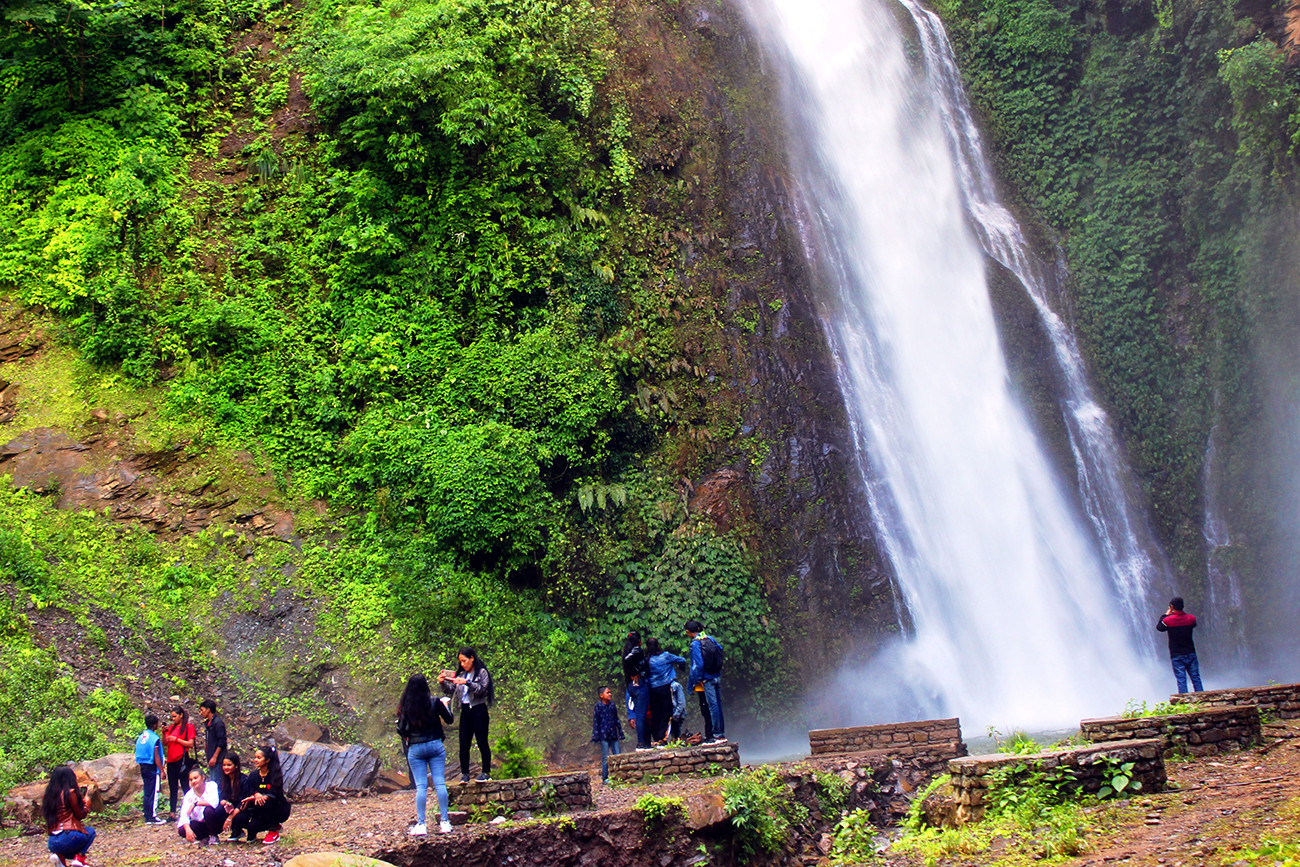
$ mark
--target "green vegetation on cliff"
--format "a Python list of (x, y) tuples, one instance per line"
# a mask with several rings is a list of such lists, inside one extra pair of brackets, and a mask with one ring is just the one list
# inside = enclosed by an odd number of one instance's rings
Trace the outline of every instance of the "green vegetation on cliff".
[[(987, 119), (1001, 177), (1064, 253), (1073, 322), (1154, 508), (1158, 528), (1193, 599), (1205, 574), (1205, 458), (1214, 431), (1219, 461), (1213, 471), (1234, 539), (1252, 538), (1245, 550), (1233, 549), (1234, 564), (1262, 598), (1265, 561), (1276, 554), (1268, 502), (1278, 496), (1267, 470), (1266, 357), (1291, 315), (1278, 299), (1288, 268), (1285, 213), (1293, 207), (1297, 131), (1300, 127), (1300, 72), (1285, 60), (1269, 15), (1249, 16), (1250, 4), (1028, 0), (944, 0), (938, 4), (949, 26), (971, 96)], [(1220, 622), (1240, 631), (1242, 611), (1218, 611)]]
[[(296, 546), (250, 539), (219, 524), (175, 541), (115, 525), (96, 512), (61, 513), (31, 491), (0, 491), (0, 542), (16, 551), (7, 641), (26, 642), (25, 606), (98, 607), (194, 659), (215, 656), (262, 684), (265, 700), (312, 711), (312, 695), (293, 690), (293, 671), (314, 661), (272, 642), (234, 660), (221, 625), (233, 610), (254, 610), (282, 586), (320, 605), (313, 636), (289, 636), (346, 665), (374, 717), (410, 669), (446, 666), (459, 643), (479, 644), (500, 681), (505, 714), (562, 726), (587, 708), (586, 685), (614, 677), (618, 640), (633, 625), (684, 651), (681, 621), (698, 615), (727, 640), (732, 671), (755, 673), (772, 652), (764, 590), (744, 538), (686, 513), (668, 433), (692, 400), (699, 429), (735, 420), (672, 384), (704, 373), (683, 359), (675, 328), (696, 316), (714, 322), (712, 303), (684, 304), (669, 236), (679, 225), (636, 204), (648, 195), (679, 204), (687, 191), (633, 154), (626, 86), (617, 82), (612, 6), (582, 0), (342, 0), (145, 3), (140, 0), (21, 0), (0, 14), (0, 290), (94, 371), (122, 374), (98, 404), (129, 395), (147, 407), (137, 446), (180, 450), (230, 483), (225, 460), (240, 449), (275, 476), (274, 499), (298, 510)], [(34, 368), (25, 361), (5, 366), (5, 379), (24, 383), (20, 409), (33, 420), (69, 386), (23, 380)], [(59, 756), (14, 752), (0, 783), (92, 747), (68, 742)], [(344, 720), (362, 734), (379, 735), (382, 718)], [(49, 656), (35, 671), (57, 687), (63, 674)], [(17, 657), (5, 655), (0, 680), (14, 674)], [(330, 504), (327, 517), (314, 517), (313, 498)]]

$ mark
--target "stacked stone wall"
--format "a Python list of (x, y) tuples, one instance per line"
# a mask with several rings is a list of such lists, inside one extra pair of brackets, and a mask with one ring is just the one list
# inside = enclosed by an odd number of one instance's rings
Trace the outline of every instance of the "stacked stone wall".
[(1134, 718), (1115, 717), (1085, 720), (1081, 722), (1081, 732), (1092, 742), (1122, 741), (1138, 738), (1162, 738), (1166, 758), (1181, 752), (1198, 757), (1250, 747), (1259, 741), (1261, 736), (1259, 709), (1253, 706), (1227, 706), (1165, 716)]
[(944, 754), (946, 759), (966, 755), (967, 751), (962, 739), (959, 720), (952, 718), (871, 726), (815, 730), (809, 732), (810, 751), (813, 756), (860, 753), (879, 751), (898, 756), (908, 756), (921, 753)]
[(490, 812), (494, 815), (515, 816), (522, 814), (547, 814), (587, 809), (592, 806), (590, 779), (586, 772), (504, 780), (492, 780), (449, 786), (450, 804), (457, 809), (469, 812)]
[(1194, 703), (1203, 707), (1214, 708), (1237, 706), (1256, 706), (1259, 711), (1280, 719), (1300, 718), (1300, 683), (1292, 683), (1230, 689), (1225, 689), (1175, 695), (1170, 698), (1172, 704)]
[(945, 772), (952, 755), (933, 752), (903, 757), (894, 756), (885, 751), (872, 751), (858, 754), (832, 756), (815, 756), (803, 762), (786, 766), (786, 777), (797, 790), (803, 785), (819, 785), (816, 773), (831, 773), (849, 785), (845, 809), (867, 811), (873, 824), (881, 827), (896, 826), (906, 813), (915, 795), (937, 776)]
[(625, 752), (617, 756), (610, 756), (608, 761), (610, 777), (621, 782), (638, 782), (651, 777), (715, 773), (740, 767), (739, 746), (734, 741), (715, 745)]
[(1114, 742), (1065, 750), (1051, 750), (1025, 755), (1000, 754), (959, 758), (947, 763), (957, 805), (956, 820), (964, 823), (982, 820), (987, 809), (991, 775), (998, 770), (1023, 765), (1026, 774), (1034, 770), (1048, 771), (1060, 768), (1067, 769), (1075, 782), (1085, 793), (1097, 793), (1105, 782), (1108, 764), (1133, 762), (1132, 778), (1141, 783), (1141, 792), (1159, 791), (1165, 787), (1166, 776), (1163, 758), (1165, 743), (1162, 737)]

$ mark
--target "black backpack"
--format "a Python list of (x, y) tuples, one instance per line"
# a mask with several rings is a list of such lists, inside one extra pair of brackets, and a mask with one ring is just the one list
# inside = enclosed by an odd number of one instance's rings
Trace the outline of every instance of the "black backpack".
[(703, 672), (707, 675), (721, 675), (725, 657), (722, 647), (710, 637), (706, 636), (700, 639), (700, 647), (702, 655)]

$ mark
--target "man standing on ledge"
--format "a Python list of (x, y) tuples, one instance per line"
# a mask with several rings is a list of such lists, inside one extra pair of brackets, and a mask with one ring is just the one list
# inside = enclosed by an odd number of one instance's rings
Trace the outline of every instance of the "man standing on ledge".
[(688, 676), (688, 689), (694, 690), (697, 684), (702, 685), (709, 712), (709, 720), (712, 724), (712, 738), (704, 740), (705, 744), (726, 742), (725, 725), (720, 694), (720, 678), (724, 655), (720, 643), (712, 637), (705, 634), (701, 622), (692, 619), (685, 622), (685, 631), (690, 641), (690, 668)]
[(1184, 598), (1176, 597), (1171, 600), (1168, 610), (1160, 619), (1157, 626), (1158, 631), (1168, 633), (1169, 650), (1172, 666), (1180, 695), (1187, 692), (1187, 679), (1190, 674), (1194, 692), (1202, 692), (1203, 688), (1192, 633), (1197, 624), (1195, 616), (1184, 613)]

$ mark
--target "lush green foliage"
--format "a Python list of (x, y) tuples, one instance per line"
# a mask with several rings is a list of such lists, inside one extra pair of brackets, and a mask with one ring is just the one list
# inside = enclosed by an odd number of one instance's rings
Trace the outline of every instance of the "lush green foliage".
[(792, 797), (789, 786), (775, 767), (761, 766), (726, 778), (723, 783), (725, 807), (731, 818), (734, 844), (742, 860), (763, 852), (776, 853), (788, 839), (793, 826), (807, 820), (807, 808)]
[(513, 779), (539, 776), (543, 769), (540, 754), (520, 738), (513, 726), (505, 724), (493, 747), (494, 757), (499, 763), (496, 773), (503, 779)]
[(1148, 708), (1146, 701), (1130, 700), (1127, 704), (1122, 716), (1126, 718), (1136, 718), (1159, 717), (1185, 713), (1193, 713), (1200, 709), (1201, 705), (1195, 702), (1179, 703), (1167, 701), (1156, 702)]
[(640, 797), (633, 806), (641, 815), (647, 831), (653, 830), (659, 826), (674, 819), (683, 816), (685, 808), (683, 799), (679, 797), (659, 796), (652, 794), (647, 794)]
[[(1098, 15), (1073, 12), (1050, 0), (946, 0), (942, 5), (973, 99), (987, 116), (1001, 174), (1027, 208), (1055, 232), (1069, 269), (1068, 292), (1077, 331), (1154, 506), (1159, 533), (1171, 548), (1179, 574), (1194, 577), (1204, 573), (1201, 503), (1204, 455), (1211, 429), (1218, 425), (1232, 478), (1224, 490), (1251, 489), (1242, 469), (1264, 440), (1256, 346), (1283, 321), (1268, 275), (1276, 266), (1275, 209), (1291, 195), (1300, 75), (1247, 21), (1236, 21), (1232, 4), (1119, 4)], [(1245, 495), (1230, 505), (1243, 529), (1269, 520)], [(1253, 567), (1246, 557), (1235, 564), (1245, 574)]]

